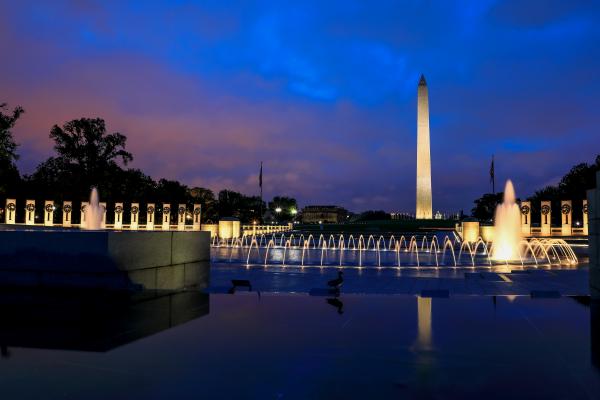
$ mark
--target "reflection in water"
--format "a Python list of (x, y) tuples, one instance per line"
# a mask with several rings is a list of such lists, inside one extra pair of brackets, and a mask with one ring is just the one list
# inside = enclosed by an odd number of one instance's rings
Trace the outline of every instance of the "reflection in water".
[(596, 368), (600, 369), (600, 300), (592, 300), (590, 306), (590, 337), (591, 359), (592, 363)]
[(93, 291), (27, 291), (3, 291), (0, 297), (0, 344), (2, 357), (10, 356), (9, 347), (35, 348), (105, 352), (208, 314), (209, 310), (209, 295), (194, 291), (177, 293), (165, 292), (120, 293)]
[(343, 309), (344, 305), (342, 301), (339, 298), (335, 297), (333, 298), (329, 298), (326, 300), (328, 304), (329, 304), (337, 308), (337, 311), (340, 315), (344, 313)]
[(418, 336), (416, 344), (416, 350), (431, 350), (431, 313), (432, 309), (431, 304), (431, 298), (421, 297), (417, 297), (418, 303), (417, 302), (418, 316)]

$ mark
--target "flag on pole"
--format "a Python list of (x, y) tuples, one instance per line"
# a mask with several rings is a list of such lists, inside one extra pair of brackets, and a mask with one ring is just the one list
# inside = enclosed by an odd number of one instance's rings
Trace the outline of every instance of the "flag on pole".
[(495, 195), (495, 174), (494, 159), (494, 155), (492, 155), (492, 159), (489, 173), (490, 175), (490, 181), (492, 185), (493, 192)]
[(261, 161), (260, 171), (259, 176), (259, 186), (262, 190), (263, 182), (263, 162)]

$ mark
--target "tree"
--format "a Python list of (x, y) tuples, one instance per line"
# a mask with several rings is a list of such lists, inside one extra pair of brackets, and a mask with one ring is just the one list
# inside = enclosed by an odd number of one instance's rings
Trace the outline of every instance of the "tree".
[(120, 168), (117, 163), (119, 159), (124, 165), (133, 160), (133, 156), (125, 150), (126, 137), (118, 132), (107, 134), (104, 120), (99, 118), (91, 119), (87, 117), (66, 122), (61, 129), (57, 124), (51, 129), (50, 137), (55, 143), (54, 148), (61, 163), (76, 177), (80, 184), (88, 187), (93, 186), (99, 186), (111, 180), (109, 173)]
[(75, 199), (87, 196), (91, 187), (96, 185), (104, 199), (122, 194), (125, 187), (129, 190), (138, 189), (133, 186), (126, 186), (127, 174), (118, 163), (120, 161), (125, 165), (133, 159), (132, 155), (125, 150), (126, 137), (119, 133), (107, 134), (104, 120), (100, 119), (81, 118), (67, 122), (61, 127), (54, 125), (51, 130), (49, 136), (54, 142), (55, 156), (40, 164), (30, 178), (32, 186), (39, 190), (50, 191)]
[(15, 192), (20, 185), (21, 178), (15, 163), (19, 156), (16, 151), (18, 146), (13, 137), (11, 129), (14, 127), (16, 122), (24, 111), (21, 107), (17, 107), (10, 113), (6, 114), (2, 111), (7, 108), (6, 102), (0, 105), (0, 195), (3, 196), (7, 195), (9, 191)]
[(355, 219), (357, 222), (362, 221), (375, 221), (390, 220), (392, 216), (388, 213), (382, 210), (369, 210), (364, 212), (363, 212)]
[(475, 205), (471, 212), (471, 215), (476, 218), (483, 221), (491, 221), (494, 217), (495, 210), (498, 204), (502, 202), (503, 196), (503, 192), (499, 193), (493, 194), (489, 193), (485, 194), (480, 198), (474, 201)]
[(268, 208), (271, 214), (275, 216), (278, 222), (284, 222), (293, 220), (297, 214), (298, 208), (297, 202), (295, 198), (288, 197), (282, 196), (275, 196), (272, 201), (268, 203)]
[(12, 113), (6, 114), (3, 112), (7, 107), (7, 103), (2, 103), (0, 106), (0, 159), (12, 162), (16, 161), (19, 158), (16, 150), (18, 146), (14, 140), (11, 130), (14, 126), (16, 122), (24, 111), (22, 107), (18, 106), (13, 109)]

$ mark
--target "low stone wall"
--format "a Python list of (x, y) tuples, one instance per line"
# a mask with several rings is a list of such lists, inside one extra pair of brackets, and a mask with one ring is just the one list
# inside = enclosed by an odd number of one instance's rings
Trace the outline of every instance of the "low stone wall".
[(589, 259), (590, 293), (593, 299), (600, 299), (600, 172), (597, 172), (596, 179), (597, 184), (595, 189), (589, 190), (587, 194), (588, 200), (588, 219), (589, 233), (588, 237), (589, 247)]
[(210, 264), (210, 233), (201, 231), (187, 232), (168, 231), (164, 232), (74, 231), (6, 230), (0, 232), (0, 285), (90, 287), (116, 289), (142, 289), (177, 290), (189, 287), (203, 288), (208, 286)]

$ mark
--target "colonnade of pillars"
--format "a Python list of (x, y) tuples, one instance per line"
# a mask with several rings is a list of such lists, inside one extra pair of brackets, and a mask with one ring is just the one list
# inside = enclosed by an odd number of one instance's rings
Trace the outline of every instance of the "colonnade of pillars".
[[(530, 235), (534, 233), (538, 233), (542, 236), (551, 236), (553, 233), (551, 221), (552, 213), (551, 201), (542, 201), (540, 209), (540, 225), (539, 232), (534, 232), (531, 223), (531, 201), (522, 201), (520, 206), (521, 216), (521, 224), (523, 235)], [(574, 234), (574, 229), (579, 228), (574, 226), (573, 219), (573, 209), (571, 200), (563, 200), (560, 207), (561, 217), (560, 235), (567, 236)], [(582, 209), (582, 219), (581, 234), (588, 235), (588, 204), (587, 200), (583, 200)]]
[[(126, 228), (133, 230), (141, 229), (139, 218), (142, 212), (146, 212), (146, 223), (142, 226), (147, 230), (153, 230), (157, 228), (171, 230), (171, 203), (162, 203), (162, 213), (157, 213), (155, 203), (148, 203), (143, 211), (138, 203), (131, 203), (129, 224), (125, 227), (124, 220), (125, 215), (124, 203), (116, 202), (114, 209), (114, 224), (108, 227), (115, 229), (122, 229)], [(43, 222), (36, 222), (36, 200), (26, 200), (25, 207), (25, 225), (36, 225), (55, 226), (54, 219), (54, 214), (57, 209), (55, 202), (47, 199), (44, 203)], [(176, 225), (178, 230), (185, 230), (188, 225), (193, 230), (201, 230), (201, 204), (194, 204), (193, 208), (189, 213), (186, 204), (178, 204)], [(74, 226), (85, 227), (89, 202), (81, 202), (81, 220), (79, 224), (72, 224), (73, 205), (72, 201), (64, 201), (60, 209), (62, 220), (58, 225), (64, 227), (70, 227)], [(7, 199), (5, 210), (5, 224), (16, 224), (16, 217), (17, 205), (16, 199)], [(100, 202), (100, 206), (103, 211), (102, 218), (102, 228), (107, 228), (106, 219), (107, 208), (105, 202)]]

